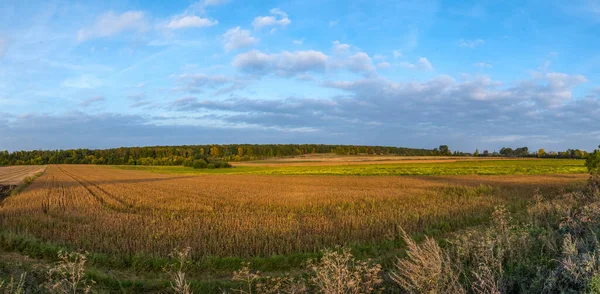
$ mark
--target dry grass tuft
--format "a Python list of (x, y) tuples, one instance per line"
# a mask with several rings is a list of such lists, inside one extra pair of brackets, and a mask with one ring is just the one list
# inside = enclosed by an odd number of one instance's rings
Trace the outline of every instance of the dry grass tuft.
[(365, 262), (356, 260), (347, 247), (337, 251), (327, 250), (323, 250), (323, 257), (318, 261), (313, 261), (309, 263), (309, 268), (312, 275), (309, 282), (316, 287), (319, 293), (333, 294), (336, 293), (378, 293), (383, 289), (378, 289), (383, 280), (381, 276), (381, 265), (371, 265), (369, 261)]
[(26, 273), (22, 273), (17, 281), (12, 276), (8, 282), (0, 280), (0, 293), (5, 294), (24, 294), (25, 292), (24, 287), (25, 283)]
[(185, 269), (190, 257), (191, 247), (186, 247), (182, 249), (175, 249), (171, 255), (171, 256), (176, 262), (175, 266), (176, 272), (172, 273), (174, 282), (170, 283), (172, 289), (175, 293), (182, 294), (191, 294), (190, 285), (186, 277)]
[(457, 268), (454, 267), (450, 258), (439, 246), (435, 240), (427, 236), (422, 244), (418, 244), (403, 230), (401, 230), (402, 236), (407, 245), (407, 259), (398, 259), (395, 265), (397, 272), (391, 274), (392, 280), (409, 293), (466, 293), (459, 282), (460, 274)]
[(93, 284), (96, 283), (94, 281), (85, 279), (85, 265), (87, 261), (87, 253), (82, 253), (74, 252), (68, 253), (60, 251), (58, 254), (59, 262), (52, 268), (48, 272), (48, 283), (46, 284), (46, 288), (49, 292), (54, 293), (74, 294), (79, 293), (89, 293)]
[(253, 272), (250, 268), (250, 264), (246, 264), (239, 270), (234, 272), (233, 281), (242, 283), (243, 289), (233, 289), (234, 292), (245, 294), (269, 294), (282, 293), (289, 294), (312, 293), (335, 294), (365, 294), (380, 293), (384, 290), (381, 286), (383, 282), (381, 265), (374, 264), (370, 261), (360, 261), (355, 259), (348, 248), (343, 248), (336, 250), (322, 250), (323, 257), (317, 260), (312, 260), (307, 263), (307, 268), (303, 277), (292, 277), (288, 275), (277, 277), (263, 276), (257, 271)]

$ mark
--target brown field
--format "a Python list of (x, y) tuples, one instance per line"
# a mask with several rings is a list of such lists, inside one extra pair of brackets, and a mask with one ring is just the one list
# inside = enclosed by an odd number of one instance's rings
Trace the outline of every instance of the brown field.
[(42, 172), (46, 167), (34, 166), (10, 166), (8, 167), (0, 167), (0, 185), (10, 186), (17, 185), (23, 181), (26, 177), (30, 177), (34, 175), (39, 172)]
[(428, 176), (418, 177), (300, 176), (228, 175), (180, 176), (119, 169), (105, 166), (67, 165), (51, 165), (29, 188), (18, 195), (5, 199), (0, 209), (0, 223), (7, 232), (32, 236), (47, 242), (66, 245), (72, 248), (119, 255), (146, 254), (165, 257), (176, 247), (191, 246), (193, 257), (212, 256), (265, 256), (315, 251), (327, 247), (346, 244), (368, 244), (398, 239), (398, 225), (413, 233), (431, 230), (449, 231), (478, 224), (487, 219), (494, 206), (499, 204), (522, 205), (532, 199), (534, 189), (555, 190), (586, 179), (587, 175), (494, 176)]
[(449, 156), (404, 156), (350, 155), (320, 154), (309, 154), (291, 157), (241, 162), (230, 162), (235, 166), (261, 166), (270, 167), (293, 166), (328, 166), (351, 165), (391, 164), (412, 163), (434, 163), (447, 162), (468, 161), (513, 160), (509, 158), (479, 157)]

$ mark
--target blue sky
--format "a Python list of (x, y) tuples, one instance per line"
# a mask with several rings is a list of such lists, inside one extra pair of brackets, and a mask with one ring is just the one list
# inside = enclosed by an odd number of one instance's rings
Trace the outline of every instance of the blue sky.
[(591, 150), (600, 143), (600, 13), (600, 0), (552, 1), (407, 1), (393, 0), (347, 1), (317, 0), (259, 1), (226, 0), (168, 1), (5, 1), (0, 8), (0, 150), (75, 148), (101, 148), (125, 146), (227, 143), (314, 143), (388, 145), (429, 148), (448, 143), (453, 150), (469, 151), (524, 146), (554, 150), (573, 148)]

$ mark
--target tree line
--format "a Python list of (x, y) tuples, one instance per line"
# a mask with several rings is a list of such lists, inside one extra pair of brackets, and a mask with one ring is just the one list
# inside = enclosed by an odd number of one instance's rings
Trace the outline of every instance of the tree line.
[(441, 145), (437, 148), (429, 149), (422, 149), (386, 146), (342, 145), (307, 144), (230, 144), (228, 145), (193, 145), (171, 146), (126, 147), (107, 149), (93, 149), (41, 150), (8, 152), (0, 150), (0, 165), (34, 165), (57, 164), (92, 164), (123, 165), (186, 166), (198, 168), (213, 168), (230, 167), (228, 161), (242, 161), (313, 154), (362, 155), (432, 156), (483, 156), (506, 157), (574, 158), (584, 158), (588, 157), (588, 152), (576, 149), (570, 149), (559, 152), (547, 152), (543, 149), (531, 153), (527, 147), (512, 148), (504, 147), (498, 152), (489, 152), (485, 150), (480, 153), (478, 149), (473, 153), (467, 153), (456, 151), (452, 152), (447, 145)]
[(421, 156), (452, 155), (447, 146), (443, 145), (434, 149), (421, 149), (379, 146), (333, 145), (311, 144), (265, 144), (261, 145), (241, 144), (235, 145), (195, 145), (171, 146), (126, 147), (107, 149), (94, 149), (42, 150), (7, 152), (9, 151), (0, 151), (0, 165), (33, 165), (56, 164), (92, 164), (125, 165), (188, 166), (202, 168), (205, 164), (209, 168), (211, 163), (217, 167), (227, 167), (227, 161), (243, 161), (279, 157), (295, 156), (299, 155), (331, 153), (341, 155), (355, 155), (360, 154), (381, 155)]
[(586, 151), (577, 149), (568, 149), (565, 151), (545, 151), (545, 149), (541, 148), (536, 151), (530, 151), (528, 147), (521, 147), (513, 149), (509, 147), (502, 147), (499, 152), (495, 151), (490, 153), (488, 150), (484, 150), (484, 151), (480, 153), (478, 148), (473, 154), (473, 156), (478, 156), (483, 157), (487, 156), (492, 157), (516, 157), (547, 158), (570, 159), (584, 159), (588, 157), (590, 153)]

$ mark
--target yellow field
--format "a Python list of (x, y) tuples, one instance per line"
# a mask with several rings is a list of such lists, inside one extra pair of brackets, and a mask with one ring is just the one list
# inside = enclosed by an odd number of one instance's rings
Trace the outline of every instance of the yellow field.
[(17, 185), (23, 181), (26, 177), (30, 177), (35, 174), (44, 170), (46, 167), (34, 166), (11, 166), (7, 167), (0, 167), (0, 185), (4, 185), (8, 186), (13, 185)]
[(468, 161), (511, 160), (520, 160), (494, 157), (475, 157), (453, 156), (386, 156), (382, 155), (378, 156), (370, 155), (347, 155), (347, 156), (331, 154), (307, 154), (291, 157), (277, 158), (265, 160), (261, 160), (236, 162), (232, 162), (231, 164), (238, 167), (245, 166), (282, 167), (280, 166), (329, 166), (352, 165), (392, 164), (432, 163)]
[(51, 165), (29, 188), (17, 196), (5, 199), (0, 209), (0, 222), (4, 231), (34, 237), (46, 242), (65, 245), (72, 248), (119, 255), (146, 254), (165, 257), (175, 248), (190, 246), (194, 257), (211, 256), (266, 256), (315, 251), (336, 245), (384, 242), (398, 238), (398, 225), (413, 233), (431, 230), (449, 231), (477, 224), (488, 218), (492, 208), (497, 204), (520, 205), (531, 199), (534, 189), (556, 190), (587, 178), (587, 175), (451, 176), (398, 177), (318, 176), (218, 175), (170, 175), (118, 169), (109, 166)]

